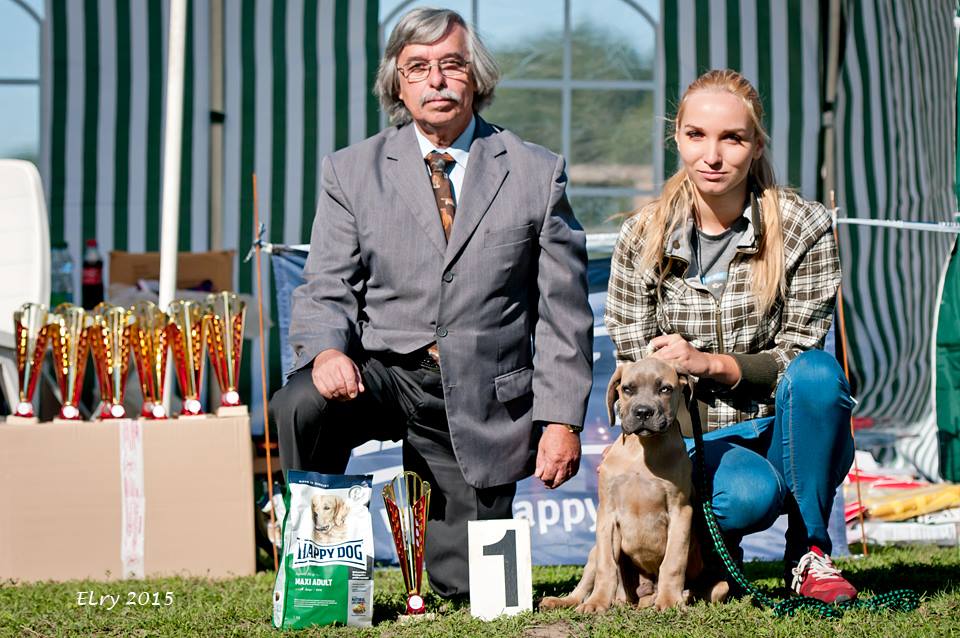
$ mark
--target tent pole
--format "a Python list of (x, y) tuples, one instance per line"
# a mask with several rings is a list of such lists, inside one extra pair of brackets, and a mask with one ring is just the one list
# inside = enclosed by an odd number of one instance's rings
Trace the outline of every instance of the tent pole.
[(823, 195), (834, 192), (836, 188), (835, 161), (835, 114), (839, 61), (840, 40), (841, 36), (840, 29), (841, 13), (840, 0), (829, 0), (827, 56), (826, 61), (826, 73), (824, 89), (824, 111), (822, 115), (823, 141), (823, 160), (821, 168), (821, 177), (823, 185)]
[(223, 39), (223, 0), (210, 0), (210, 115), (209, 166), (210, 240), (209, 245), (211, 250), (219, 250), (223, 248), (223, 143), (224, 126)]
[[(181, 164), (183, 107), (184, 57), (186, 20), (186, 0), (171, 0), (168, 39), (165, 133), (162, 185), (159, 307), (166, 311), (175, 294), (177, 274), (180, 178)], [(173, 372), (172, 361), (168, 359), (167, 378), (164, 387), (163, 403), (169, 415)]]
[[(854, 445), (853, 471), (857, 479), (856, 484), (858, 510), (858, 518), (860, 526), (862, 554), (868, 556), (868, 546), (867, 546), (859, 466), (856, 455), (855, 431), (853, 417), (851, 411), (850, 422), (850, 432)], [(845, 377), (849, 380), (848, 347), (845, 324), (845, 317), (843, 305), (843, 289), (842, 281), (837, 291), (837, 304), (839, 332), (838, 336), (842, 355), (842, 366)], [(829, 194), (832, 215), (834, 220), (833, 231), (838, 257), (840, 245), (837, 218), (837, 210), (835, 192), (831, 190)]]

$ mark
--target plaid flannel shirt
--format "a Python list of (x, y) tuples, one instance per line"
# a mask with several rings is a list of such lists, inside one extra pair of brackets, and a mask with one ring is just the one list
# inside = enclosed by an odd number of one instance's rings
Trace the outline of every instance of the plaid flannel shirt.
[[(751, 291), (751, 256), (756, 253), (762, 229), (757, 198), (751, 198), (752, 236), (748, 231), (729, 267), (726, 287), (718, 301), (707, 290), (693, 287), (683, 278), (691, 259), (692, 217), (666, 240), (664, 266), (644, 272), (637, 268), (642, 245), (650, 237), (638, 237), (635, 230), (643, 212), (624, 221), (613, 253), (605, 316), (606, 327), (616, 347), (618, 360), (635, 360), (644, 356), (645, 344), (658, 335), (678, 333), (702, 352), (730, 354), (740, 366), (741, 380), (731, 388), (702, 379), (696, 390), (704, 430), (712, 430), (744, 420), (773, 415), (775, 388), (788, 364), (802, 351), (821, 347), (831, 324), (840, 280), (840, 269), (830, 215), (820, 203), (807, 202), (789, 191), (780, 191), (787, 297), (777, 300), (765, 315), (758, 315)], [(658, 293), (658, 280), (661, 269), (668, 268)]]

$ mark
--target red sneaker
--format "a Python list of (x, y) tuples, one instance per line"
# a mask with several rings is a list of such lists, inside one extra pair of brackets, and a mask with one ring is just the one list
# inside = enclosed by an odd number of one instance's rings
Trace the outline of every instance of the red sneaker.
[(841, 575), (841, 571), (835, 567), (829, 555), (824, 554), (817, 546), (812, 546), (809, 552), (802, 556), (797, 566), (792, 571), (793, 578), (791, 588), (800, 595), (810, 597), (831, 604), (854, 600), (857, 596), (857, 590), (845, 579)]

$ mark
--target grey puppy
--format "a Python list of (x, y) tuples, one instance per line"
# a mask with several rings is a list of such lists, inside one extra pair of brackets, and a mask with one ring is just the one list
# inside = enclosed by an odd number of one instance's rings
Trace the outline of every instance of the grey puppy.
[(655, 606), (659, 610), (683, 606), (693, 598), (722, 602), (729, 594), (729, 584), (706, 573), (697, 542), (692, 531), (693, 501), (692, 468), (683, 440), (678, 419), (686, 410), (685, 393), (692, 396), (692, 381), (688, 374), (661, 360), (649, 358), (619, 366), (610, 381), (607, 392), (608, 415), (612, 426), (615, 422), (614, 406), (618, 402), (623, 434), (608, 450), (599, 468), (599, 502), (595, 546), (591, 551), (581, 581), (570, 595), (560, 598), (543, 598), (540, 609), (575, 606), (581, 612), (602, 612), (616, 601), (643, 607)]

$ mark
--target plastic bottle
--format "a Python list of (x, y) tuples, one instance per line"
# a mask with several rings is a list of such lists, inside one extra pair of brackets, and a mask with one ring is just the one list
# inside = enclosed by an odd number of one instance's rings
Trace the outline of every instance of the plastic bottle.
[(62, 303), (74, 303), (74, 286), (73, 275), (74, 267), (68, 247), (64, 241), (53, 244), (51, 251), (51, 292), (50, 305), (51, 309)]
[(82, 304), (85, 309), (91, 309), (104, 300), (103, 269), (103, 260), (99, 252), (96, 239), (87, 239), (83, 257), (82, 280)]

